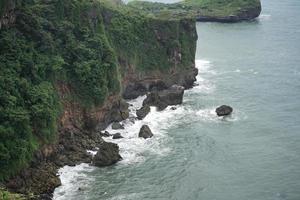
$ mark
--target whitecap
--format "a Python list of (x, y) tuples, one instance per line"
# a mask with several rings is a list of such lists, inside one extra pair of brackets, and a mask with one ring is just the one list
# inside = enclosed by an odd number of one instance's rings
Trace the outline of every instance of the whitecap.
[(78, 191), (78, 188), (84, 187), (94, 180), (93, 177), (87, 175), (86, 173), (89, 172), (93, 171), (95, 169), (94, 167), (84, 163), (79, 165), (73, 166), (65, 166), (59, 169), (58, 174), (60, 177), (61, 182), (61, 186), (55, 189), (53, 196), (53, 199), (58, 200), (66, 199), (70, 199), (70, 195), (71, 195), (77, 191)]

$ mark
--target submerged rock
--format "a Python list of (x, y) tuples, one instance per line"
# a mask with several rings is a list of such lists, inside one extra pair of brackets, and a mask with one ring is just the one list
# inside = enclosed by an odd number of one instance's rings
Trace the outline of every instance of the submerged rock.
[(144, 107), (145, 105), (152, 106), (156, 106), (159, 110), (163, 110), (169, 105), (176, 105), (181, 104), (183, 100), (184, 88), (184, 87), (176, 85), (174, 85), (168, 89), (160, 91), (156, 91), (148, 93), (146, 98), (143, 103)]
[(138, 110), (136, 112), (137, 118), (140, 120), (144, 119), (148, 114), (150, 111), (150, 107), (147, 105), (144, 106)]
[(218, 116), (226, 116), (231, 114), (233, 110), (233, 108), (229, 106), (225, 105), (223, 105), (219, 107), (216, 109), (216, 112)]
[(119, 153), (119, 146), (116, 144), (108, 142), (103, 142), (99, 148), (98, 152), (97, 153), (94, 157), (93, 159), (93, 163), (94, 165), (99, 167), (108, 166), (112, 165), (121, 160), (122, 158)]
[(124, 126), (118, 122), (115, 122), (112, 124), (112, 128), (113, 130), (124, 129)]
[(143, 125), (140, 130), (139, 133), (139, 137), (141, 137), (145, 139), (153, 137), (153, 134), (151, 130), (148, 125)]
[(117, 133), (113, 135), (112, 139), (120, 139), (124, 137), (119, 133)]

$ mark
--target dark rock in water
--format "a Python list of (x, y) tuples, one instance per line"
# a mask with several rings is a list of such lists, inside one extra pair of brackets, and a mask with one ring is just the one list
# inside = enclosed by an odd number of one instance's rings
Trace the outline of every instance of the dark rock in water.
[(120, 139), (124, 137), (119, 133), (117, 133), (113, 135), (112, 139)]
[(176, 110), (178, 108), (175, 107), (171, 107), (171, 110)]
[(120, 129), (124, 129), (124, 126), (118, 122), (114, 122), (112, 125), (112, 129), (115, 130)]
[(150, 107), (147, 105), (144, 106), (138, 110), (136, 112), (137, 118), (140, 120), (144, 119), (146, 116), (150, 111)]
[(233, 108), (229, 106), (225, 105), (223, 105), (219, 107), (216, 109), (216, 112), (218, 116), (226, 116), (231, 114), (233, 110)]
[(141, 137), (145, 139), (153, 137), (153, 134), (148, 125), (143, 125), (140, 130), (139, 135), (139, 137)]
[(110, 137), (112, 135), (107, 131), (103, 131), (105, 132), (100, 132), (100, 135), (103, 137)]
[(156, 91), (148, 93), (146, 98), (143, 103), (144, 107), (145, 105), (152, 106), (156, 106), (159, 110), (163, 110), (164, 109), (169, 105), (176, 105), (181, 104), (183, 100), (184, 88), (184, 87), (176, 85), (174, 85), (168, 89), (160, 91)]
[(93, 159), (93, 163), (94, 165), (99, 167), (108, 166), (112, 165), (121, 160), (122, 158), (119, 153), (119, 146), (116, 144), (107, 142), (103, 142), (99, 148), (99, 150)]

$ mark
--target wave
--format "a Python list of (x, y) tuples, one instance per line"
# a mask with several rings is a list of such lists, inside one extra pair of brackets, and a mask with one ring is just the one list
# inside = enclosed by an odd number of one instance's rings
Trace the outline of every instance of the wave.
[(269, 14), (262, 14), (257, 18), (260, 20), (266, 21), (267, 20), (271, 20), (271, 17), (273, 17)]
[(58, 174), (60, 177), (61, 182), (61, 186), (55, 189), (55, 191), (53, 195), (53, 199), (57, 200), (70, 199), (73, 194), (79, 189), (79, 186), (84, 186), (84, 185), (88, 186), (89, 183), (94, 181), (93, 177), (88, 175), (87, 172), (91, 172), (96, 168), (87, 164), (84, 163), (79, 165), (73, 166), (65, 166), (59, 169)]
[[(168, 155), (172, 149), (171, 145), (169, 145), (172, 139), (169, 134), (168, 130), (177, 126), (181, 126), (186, 123), (192, 123), (196, 121), (219, 123), (220, 122), (230, 122), (240, 120), (243, 116), (240, 112), (235, 110), (233, 115), (225, 118), (217, 116), (215, 112), (216, 107), (212, 106), (207, 108), (195, 109), (193, 105), (198, 102), (197, 96), (213, 93), (215, 89), (215, 85), (212, 79), (217, 74), (212, 68), (212, 63), (205, 60), (196, 60), (195, 62), (199, 72), (196, 83), (197, 84), (193, 89), (185, 91), (184, 101), (182, 105), (170, 106), (162, 111), (157, 111), (155, 107), (151, 107), (150, 113), (142, 120), (136, 120), (136, 110), (142, 107), (142, 103), (146, 96), (141, 96), (134, 100), (128, 101), (130, 113), (129, 118), (121, 123), (124, 125), (124, 129), (114, 130), (109, 125), (106, 130), (112, 134), (120, 133), (124, 138), (114, 140), (112, 137), (104, 138), (105, 141), (110, 142), (117, 143), (120, 149), (120, 153), (123, 158), (123, 160), (117, 163), (116, 168), (121, 168), (128, 165), (143, 163), (152, 156), (158, 156), (163, 157)], [(63, 185), (56, 189), (54, 195), (55, 200), (69, 199), (78, 191), (78, 187), (84, 186), (89, 182), (93, 182), (93, 176), (88, 174), (96, 168), (85, 163), (74, 167), (65, 166), (58, 171)], [(152, 131), (154, 135), (152, 138), (146, 139), (140, 138), (137, 136), (142, 125), (148, 125)], [(112, 199), (127, 199), (139, 194), (126, 194), (113, 197)], [(91, 154), (95, 154), (97, 152), (87, 151)]]

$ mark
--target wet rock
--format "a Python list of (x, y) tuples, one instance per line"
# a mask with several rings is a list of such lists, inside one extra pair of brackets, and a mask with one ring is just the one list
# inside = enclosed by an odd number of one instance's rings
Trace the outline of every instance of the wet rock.
[(132, 83), (128, 85), (125, 89), (122, 95), (124, 99), (134, 99), (141, 95), (145, 94), (147, 91), (147, 89), (143, 84), (139, 83)]
[(95, 156), (94, 155), (93, 163), (94, 165), (99, 167), (108, 166), (112, 165), (121, 160), (122, 158), (119, 153), (119, 146), (116, 144), (108, 142), (104, 142), (100, 145), (99, 150)]
[(141, 137), (145, 139), (153, 137), (153, 134), (151, 130), (148, 125), (143, 125), (140, 130), (139, 133), (139, 137)]
[(112, 135), (107, 131), (103, 131), (105, 132), (100, 132), (100, 135), (103, 137), (110, 137)]
[(171, 110), (176, 110), (178, 108), (175, 107), (171, 107)]
[(112, 128), (113, 130), (124, 129), (124, 126), (118, 122), (115, 122), (112, 124)]
[(138, 110), (136, 112), (137, 118), (140, 120), (144, 119), (148, 114), (150, 111), (150, 107), (147, 105), (144, 106)]
[(112, 139), (120, 139), (124, 137), (119, 133), (117, 133), (113, 135)]
[(233, 110), (233, 108), (229, 106), (225, 105), (223, 105), (219, 107), (216, 109), (216, 112), (218, 116), (226, 116), (231, 114)]
[(174, 85), (168, 89), (160, 91), (157, 91), (151, 92), (147, 94), (147, 98), (143, 101), (143, 105), (154, 106), (155, 106), (159, 109), (157, 110), (163, 110), (169, 105), (176, 105), (181, 104), (183, 100), (184, 88), (184, 87), (176, 85)]

